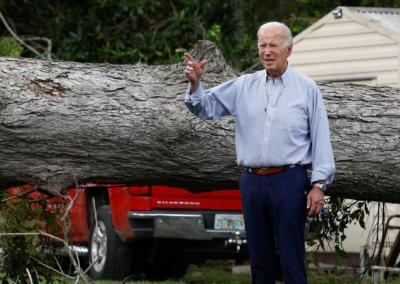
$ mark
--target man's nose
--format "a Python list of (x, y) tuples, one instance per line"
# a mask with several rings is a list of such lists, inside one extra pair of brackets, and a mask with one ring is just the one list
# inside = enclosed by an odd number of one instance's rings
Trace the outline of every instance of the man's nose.
[(273, 53), (271, 53), (271, 49), (267, 48), (264, 50), (264, 54), (268, 56), (269, 56)]

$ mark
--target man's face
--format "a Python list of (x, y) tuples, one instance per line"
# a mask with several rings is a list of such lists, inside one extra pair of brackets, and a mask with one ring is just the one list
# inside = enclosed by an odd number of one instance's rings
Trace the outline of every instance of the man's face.
[(282, 29), (278, 27), (269, 27), (262, 30), (262, 31), (258, 40), (258, 52), (260, 61), (267, 71), (269, 75), (274, 78), (283, 74), (286, 69), (287, 65), (287, 59), (290, 55), (292, 51), (292, 46), (287, 46), (284, 33)]

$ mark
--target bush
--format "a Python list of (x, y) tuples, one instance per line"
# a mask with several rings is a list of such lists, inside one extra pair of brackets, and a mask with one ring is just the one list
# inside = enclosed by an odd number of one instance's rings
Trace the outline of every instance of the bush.
[(2, 235), (0, 237), (0, 246), (2, 249), (1, 260), (3, 273), (2, 276), (2, 283), (29, 283), (29, 277), (50, 283), (53, 282), (53, 272), (40, 263), (44, 263), (50, 266), (55, 264), (55, 260), (51, 255), (43, 253), (43, 248), (50, 247), (45, 244), (50, 244), (51, 240), (40, 235), (39, 231), (50, 232), (60, 231), (56, 221), (56, 212), (49, 212), (46, 208), (46, 199), (34, 199), (29, 198), (30, 191), (23, 190), (17, 196), (4, 193), (0, 196), (0, 226)]
[(22, 45), (13, 38), (11, 37), (0, 37), (0, 56), (13, 57), (20, 57), (23, 50), (23, 49)]

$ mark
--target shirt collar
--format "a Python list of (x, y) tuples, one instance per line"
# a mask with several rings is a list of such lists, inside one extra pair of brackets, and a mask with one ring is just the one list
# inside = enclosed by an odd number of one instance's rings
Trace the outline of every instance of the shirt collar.
[[(285, 71), (282, 75), (277, 77), (277, 78), (285, 87), (288, 84), (291, 70), (291, 68), (288, 63), (287, 67)], [(266, 83), (269, 80), (269, 76), (266, 70), (265, 69), (266, 79)]]

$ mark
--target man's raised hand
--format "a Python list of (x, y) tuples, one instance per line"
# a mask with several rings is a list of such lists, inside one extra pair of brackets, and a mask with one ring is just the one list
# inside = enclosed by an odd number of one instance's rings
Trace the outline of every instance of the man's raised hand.
[(191, 90), (192, 92), (196, 91), (199, 85), (200, 81), (205, 69), (205, 66), (207, 62), (208, 61), (204, 59), (199, 63), (198, 64), (194, 58), (193, 58), (191, 54), (187, 53), (184, 54), (187, 60), (187, 64), (185, 69), (184, 72), (189, 81), (191, 85)]

